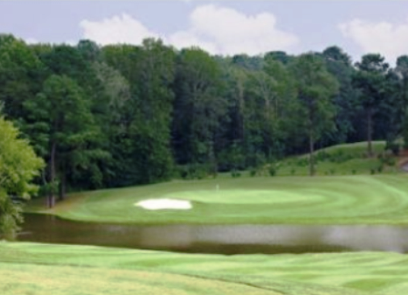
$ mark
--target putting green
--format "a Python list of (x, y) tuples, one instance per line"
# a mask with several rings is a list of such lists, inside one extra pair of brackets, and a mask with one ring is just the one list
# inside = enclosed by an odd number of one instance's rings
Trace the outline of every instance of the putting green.
[(221, 204), (280, 204), (285, 203), (308, 202), (317, 202), (322, 201), (323, 196), (313, 195), (312, 196), (304, 194), (303, 195), (290, 193), (285, 191), (273, 190), (233, 190), (229, 189), (225, 190), (215, 189), (217, 190), (189, 191), (185, 191), (163, 195), (163, 198), (174, 199), (180, 199), (203, 203), (214, 204), (218, 203)]
[[(408, 175), (400, 175), (352, 176), (293, 177), (264, 177), (232, 179), (225, 178), (195, 181), (179, 181), (128, 188), (87, 192), (72, 196), (51, 210), (34, 204), (27, 210), (58, 215), (65, 218), (84, 221), (143, 224), (173, 224), (177, 223), (194, 224), (387, 224), (408, 225)], [(138, 201), (161, 198), (190, 200), (194, 207), (190, 210), (166, 210), (153, 211), (134, 206)]]

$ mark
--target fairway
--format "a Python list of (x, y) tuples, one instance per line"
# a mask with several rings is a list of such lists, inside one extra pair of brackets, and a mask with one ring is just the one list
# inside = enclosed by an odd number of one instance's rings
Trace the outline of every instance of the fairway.
[[(83, 221), (140, 224), (174, 224), (178, 223), (193, 224), (385, 224), (408, 225), (408, 176), (404, 174), (395, 175), (373, 175), (302, 177), (245, 177), (237, 179), (227, 178), (212, 179), (196, 181), (175, 181), (159, 184), (119, 189), (104, 190), (71, 195), (68, 200), (60, 203), (54, 208), (50, 210), (39, 205), (39, 201), (34, 202), (28, 206), (27, 211), (55, 214), (64, 218)], [(193, 208), (187, 210), (170, 209), (153, 211), (134, 206), (139, 200), (166, 199), (189, 200)]]
[(182, 254), (163, 252), (117, 249), (88, 246), (71, 246), (28, 243), (0, 243), (0, 295), (25, 294), (39, 295), (49, 292), (60, 295), (83, 294), (140, 294), (144, 295), (155, 294), (219, 294), (228, 295), (232, 294), (299, 295), (362, 295), (366, 294), (391, 295), (408, 293), (408, 262), (405, 255), (390, 253), (368, 253), (316, 254), (290, 255), (239, 255), (235, 256)]

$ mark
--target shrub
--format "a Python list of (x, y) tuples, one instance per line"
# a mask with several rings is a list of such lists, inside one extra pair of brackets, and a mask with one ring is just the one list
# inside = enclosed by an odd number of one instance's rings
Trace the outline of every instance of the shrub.
[(307, 158), (299, 158), (296, 163), (297, 166), (304, 167), (309, 165), (309, 159)]
[(394, 156), (381, 153), (381, 154), (378, 155), (378, 158), (381, 166), (395, 166), (396, 164), (396, 160)]
[(295, 175), (296, 173), (296, 171), (293, 167), (290, 172), (292, 174), (290, 175)]
[(182, 179), (188, 179), (189, 175), (189, 171), (188, 166), (184, 165), (178, 167), (177, 172)]
[(236, 170), (232, 170), (234, 171), (231, 171), (231, 176), (234, 178), (240, 177), (241, 175), (242, 174), (238, 171)]
[(396, 142), (387, 142), (386, 147), (386, 148), (384, 149), (389, 150), (393, 153), (394, 156), (398, 156), (399, 154), (400, 148), (401, 148), (400, 144), (399, 144)]
[(214, 177), (214, 178), (217, 177), (217, 170), (212, 167), (208, 165), (204, 164), (193, 163), (193, 164), (186, 165), (182, 165), (178, 166), (178, 173), (182, 179), (190, 180), (193, 179), (201, 179), (205, 178), (210, 175)]
[(270, 165), (269, 169), (268, 170), (270, 176), (275, 176), (277, 172), (277, 170), (275, 166), (274, 165)]
[(250, 176), (252, 177), (256, 176), (257, 172), (258, 171), (254, 168), (253, 167), (250, 171)]

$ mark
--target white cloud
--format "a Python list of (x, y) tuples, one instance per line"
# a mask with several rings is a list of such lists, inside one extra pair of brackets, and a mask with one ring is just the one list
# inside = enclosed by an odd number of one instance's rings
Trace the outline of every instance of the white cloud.
[(166, 42), (175, 46), (175, 47), (180, 49), (182, 48), (186, 48), (194, 46), (198, 46), (202, 49), (212, 53), (218, 53), (217, 50), (217, 46), (213, 42), (205, 41), (201, 39), (195, 34), (193, 32), (187, 31), (180, 31), (173, 34), (168, 38), (167, 38)]
[[(299, 41), (295, 35), (279, 30), (276, 26), (276, 19), (274, 15), (270, 13), (262, 13), (255, 15), (246, 15), (233, 9), (214, 5), (206, 5), (195, 8), (189, 16), (190, 24), (187, 29), (175, 32), (165, 36), (161, 36), (165, 43), (173, 45), (178, 48), (197, 46), (214, 54), (235, 54), (239, 53), (256, 54), (274, 50), (286, 50), (296, 45)], [(102, 45), (116, 43), (121, 43), (140, 44), (145, 37), (159, 37), (159, 34), (151, 31), (140, 22), (125, 13), (120, 16), (116, 16), (100, 21), (93, 21), (85, 20), (79, 23), (84, 32), (83, 37), (93, 40)]]
[(349, 38), (359, 45), (364, 54), (369, 53), (379, 53), (385, 56), (389, 62), (395, 62), (397, 57), (404, 54), (408, 54), (408, 18), (405, 23), (395, 24), (388, 22), (372, 22), (356, 19), (348, 22), (343, 23), (338, 26), (344, 37)]
[(111, 18), (107, 18), (100, 21), (93, 21), (85, 20), (81, 21), (80, 26), (83, 30), (83, 37), (86, 39), (90, 39), (102, 45), (118, 43), (140, 44), (144, 38), (151, 37), (159, 37), (156, 33), (150, 31), (139, 21), (126, 14), (122, 14), (121, 16), (115, 16)]
[(183, 32), (178, 32), (169, 36), (168, 41), (177, 47), (186, 46), (199, 45), (213, 53), (228, 54), (244, 53), (255, 54), (273, 50), (284, 50), (298, 44), (298, 38), (294, 35), (280, 30), (276, 28), (276, 19), (272, 13), (262, 13), (255, 15), (246, 15), (233, 9), (222, 7), (215, 5), (205, 5), (195, 9), (190, 16), (190, 28)]

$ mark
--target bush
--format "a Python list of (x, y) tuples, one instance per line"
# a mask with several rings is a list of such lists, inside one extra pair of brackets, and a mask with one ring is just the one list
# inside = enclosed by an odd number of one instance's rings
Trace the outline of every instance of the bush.
[(393, 156), (387, 155), (383, 156), (380, 157), (379, 155), (379, 159), (381, 164), (384, 165), (391, 166), (395, 166), (396, 164), (396, 160)]
[(399, 154), (400, 148), (401, 148), (400, 144), (399, 144), (396, 142), (387, 142), (385, 149), (388, 150), (390, 150), (393, 154), (394, 156), (398, 156)]
[(234, 178), (240, 177), (241, 175), (242, 174), (238, 171), (236, 170), (232, 170), (234, 171), (231, 171), (231, 176)]
[(259, 153), (254, 153), (256, 154), (251, 154), (251, 155), (247, 157), (247, 166), (252, 167), (260, 167), (266, 164), (266, 159), (264, 155)]
[(296, 171), (293, 167), (290, 172), (292, 176), (296, 174)]
[(252, 177), (256, 176), (257, 172), (258, 171), (254, 168), (253, 167), (250, 171), (250, 176)]
[(270, 176), (275, 176), (277, 172), (277, 170), (275, 166), (273, 165), (271, 165), (268, 170)]
[(183, 165), (178, 167), (178, 172), (181, 178), (184, 179), (188, 180), (197, 179), (201, 179), (205, 178), (210, 175), (214, 176), (212, 177), (217, 177), (217, 172), (210, 166), (205, 164), (201, 164), (195, 163), (196, 164)]
[(354, 175), (356, 174), (356, 170), (354, 168), (352, 171), (353, 176)]
[(309, 165), (309, 159), (307, 158), (299, 158), (296, 163), (297, 166), (304, 167)]

